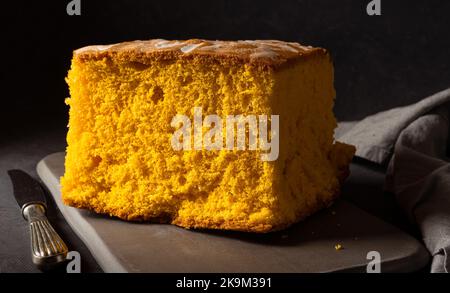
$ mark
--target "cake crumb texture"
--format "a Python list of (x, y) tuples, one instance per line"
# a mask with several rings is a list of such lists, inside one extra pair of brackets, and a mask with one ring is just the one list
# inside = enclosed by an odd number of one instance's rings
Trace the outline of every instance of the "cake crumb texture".
[[(88, 47), (75, 51), (67, 80), (71, 95), (66, 101), (70, 108), (65, 173), (61, 180), (63, 201), (68, 205), (114, 216), (126, 220), (170, 223), (187, 228), (222, 229), (255, 232), (266, 232), (283, 229), (328, 205), (339, 195), (341, 185), (348, 173), (348, 166), (355, 151), (354, 147), (334, 141), (333, 134), (336, 122), (333, 112), (334, 97), (333, 66), (326, 50), (276, 41), (278, 49), (267, 55), (253, 49), (233, 50), (233, 42), (220, 42), (227, 50), (207, 54), (198, 49), (205, 45), (212, 46), (218, 41), (191, 40), (187, 41), (172, 41), (153, 40), (144, 42), (118, 45)], [(204, 115), (215, 114), (222, 118), (228, 115), (279, 115), (279, 155), (276, 161), (261, 161), (262, 150), (206, 150), (176, 151), (172, 149), (171, 138), (175, 129), (170, 125), (173, 117), (180, 113), (192, 118), (194, 107), (201, 107)], [(264, 41), (251, 41), (249, 46), (262, 46)]]

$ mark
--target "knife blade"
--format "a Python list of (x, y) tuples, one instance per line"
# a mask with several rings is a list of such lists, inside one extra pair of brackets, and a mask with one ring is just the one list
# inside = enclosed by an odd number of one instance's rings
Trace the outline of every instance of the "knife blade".
[(41, 267), (46, 268), (65, 262), (67, 257), (68, 249), (64, 242), (51, 225), (46, 216), (47, 207), (44, 190), (38, 181), (22, 170), (9, 170), (8, 173), (13, 184), (13, 189), (14, 195), (24, 218), (28, 221), (31, 235), (31, 251), (33, 263)]
[(34, 203), (38, 203), (46, 207), (46, 203), (45, 194), (43, 189), (41, 185), (33, 178), (22, 170), (9, 170), (8, 173), (12, 181), (14, 195), (19, 206), (22, 210), (27, 204)]

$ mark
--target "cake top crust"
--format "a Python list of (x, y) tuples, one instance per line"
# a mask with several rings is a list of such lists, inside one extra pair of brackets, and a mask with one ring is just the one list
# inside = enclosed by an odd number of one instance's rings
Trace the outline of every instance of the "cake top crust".
[(132, 59), (143, 61), (156, 58), (166, 60), (197, 57), (218, 59), (222, 58), (238, 62), (271, 66), (276, 66), (284, 64), (291, 60), (293, 60), (317, 53), (327, 54), (325, 49), (301, 45), (295, 42), (287, 42), (275, 40), (251, 40), (229, 41), (193, 39), (187, 40), (175, 40), (153, 39), (144, 41), (140, 40), (108, 45), (96, 45), (84, 47), (74, 51), (74, 56), (82, 60), (103, 58), (117, 55), (126, 56)]

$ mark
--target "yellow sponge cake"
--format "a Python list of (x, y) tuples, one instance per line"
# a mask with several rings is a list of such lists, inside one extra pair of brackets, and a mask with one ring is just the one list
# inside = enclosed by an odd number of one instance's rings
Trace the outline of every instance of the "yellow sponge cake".
[(224, 229), (257, 232), (267, 232), (284, 228), (328, 205), (338, 196), (341, 184), (348, 174), (348, 167), (354, 152), (354, 147), (335, 142), (333, 137), (336, 121), (333, 112), (334, 95), (332, 62), (326, 50), (282, 41), (211, 41), (201, 40), (171, 41), (157, 39), (146, 41), (136, 41), (104, 46), (89, 46), (75, 51), (67, 80), (70, 90), (70, 115), (64, 176), (61, 180), (63, 200), (66, 204), (129, 220), (139, 220), (165, 222), (189, 228)]

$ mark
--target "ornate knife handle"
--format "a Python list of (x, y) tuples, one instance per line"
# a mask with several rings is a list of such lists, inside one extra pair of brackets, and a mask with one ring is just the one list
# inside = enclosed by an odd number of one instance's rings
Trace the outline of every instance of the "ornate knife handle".
[(67, 246), (51, 225), (48, 220), (45, 214), (46, 210), (45, 206), (41, 203), (31, 203), (26, 205), (22, 209), (22, 213), (24, 217), (29, 223), (31, 236), (31, 250), (33, 263), (39, 266), (51, 266), (65, 261), (68, 251)]

